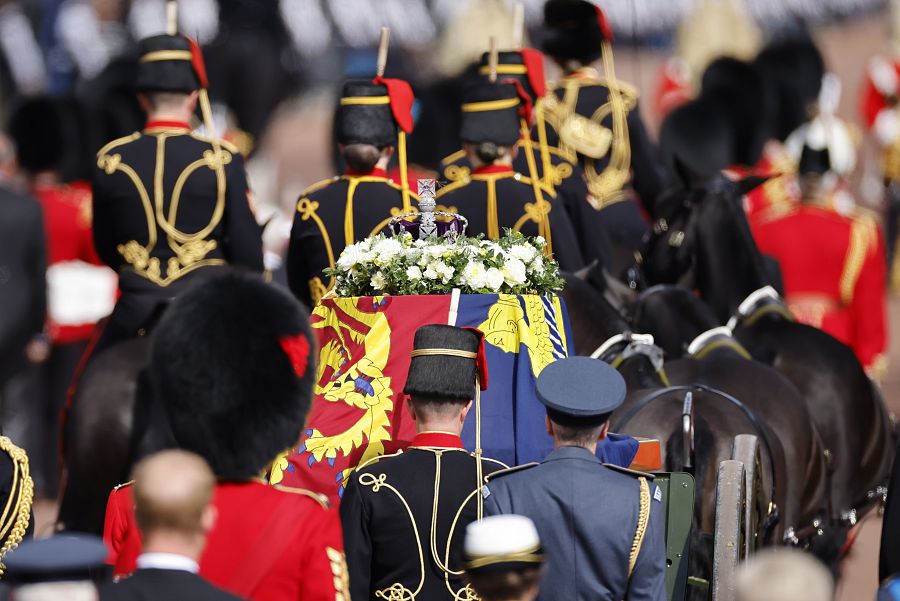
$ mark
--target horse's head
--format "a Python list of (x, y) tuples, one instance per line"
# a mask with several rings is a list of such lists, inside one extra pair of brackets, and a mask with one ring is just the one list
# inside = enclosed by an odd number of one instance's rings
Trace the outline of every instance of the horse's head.
[(765, 179), (754, 177), (733, 181), (721, 175), (685, 193), (680, 201), (672, 203), (665, 217), (657, 219), (641, 253), (642, 270), (648, 284), (684, 282), (690, 274), (690, 287), (698, 289), (702, 297), (713, 309), (717, 318), (723, 323), (743, 299), (751, 292), (769, 283), (762, 257), (753, 239), (743, 208), (743, 196)]

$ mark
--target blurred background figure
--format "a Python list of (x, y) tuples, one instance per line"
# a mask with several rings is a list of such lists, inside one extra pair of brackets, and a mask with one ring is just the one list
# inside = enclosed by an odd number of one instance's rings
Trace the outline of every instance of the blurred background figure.
[(487, 517), (480, 521), (473, 522), (466, 527), (465, 545), (466, 573), (472, 589), (484, 601), (533, 601), (537, 596), (544, 558), (537, 530), (533, 522), (527, 517), (512, 514)]
[(7, 571), (3, 582), (11, 589), (11, 598), (17, 601), (99, 601), (97, 585), (104, 577), (103, 562), (108, 551), (99, 538), (87, 535), (58, 535), (48, 539), (30, 541), (21, 545), (3, 560)]
[(235, 601), (239, 599), (209, 584), (198, 575), (200, 557), (206, 544), (207, 536), (215, 524), (217, 516), (212, 500), (215, 484), (215, 476), (204, 460), (195, 454), (178, 450), (162, 451), (142, 461), (134, 470), (134, 490), (135, 518), (144, 542), (143, 551), (137, 559), (137, 571), (123, 581), (105, 586), (101, 591), (100, 601), (141, 601), (145, 599), (165, 599), (173, 601)]
[(15, 152), (11, 140), (0, 131), (0, 239), (4, 240), (0, 248), (0, 422), (3, 426), (3, 432), (17, 441), (26, 441), (29, 434), (28, 408), (32, 402), (36, 384), (29, 356), (34, 340), (43, 334), (46, 305), (46, 253), (42, 212), (38, 202), (13, 190), (16, 167)]
[(18, 161), (27, 190), (36, 198), (42, 209), (46, 248), (46, 277), (47, 311), (43, 339), (34, 341), (30, 349), (31, 360), (41, 364), (37, 378), (39, 388), (23, 409), (21, 417), (27, 424), (27, 433), (21, 437), (22, 444), (32, 452), (35, 477), (41, 496), (55, 497), (58, 466), (56, 449), (58, 438), (60, 413), (79, 361), (84, 353), (97, 322), (111, 312), (116, 292), (116, 275), (101, 264), (92, 244), (91, 188), (85, 181), (71, 181), (72, 173), (65, 174), (66, 166), (83, 160), (77, 134), (70, 134), (77, 118), (65, 101), (44, 96), (37, 96), (18, 103), (11, 114), (9, 125), (10, 134), (15, 143)]
[(735, 601), (832, 601), (834, 592), (834, 586), (832, 576), (824, 566), (810, 555), (793, 549), (769, 549), (760, 552), (740, 567), (736, 576)]

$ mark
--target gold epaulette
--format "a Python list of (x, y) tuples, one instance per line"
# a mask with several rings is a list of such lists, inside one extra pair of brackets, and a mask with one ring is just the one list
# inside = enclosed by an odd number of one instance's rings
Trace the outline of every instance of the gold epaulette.
[(376, 463), (383, 459), (398, 456), (405, 452), (401, 449), (394, 453), (382, 455), (377, 455), (369, 459), (361, 464), (357, 465), (354, 471), (358, 471)]
[(117, 492), (118, 491), (123, 488), (133, 485), (135, 482), (135, 480), (131, 480), (114, 486), (112, 490)]
[[(0, 546), (0, 559), (19, 545), (25, 536), (31, 519), (34, 494), (34, 484), (30, 474), (29, 462), (26, 452), (21, 448), (12, 443), (8, 437), (0, 436), (0, 449), (8, 455), (13, 465), (13, 472), (9, 491), (10, 497), (7, 501), (0, 517), (0, 533), (3, 533), (2, 546)], [(0, 578), (5, 573), (5, 566), (0, 563)]]
[(605, 467), (621, 473), (627, 475), (638, 478), (645, 478), (652, 481), (655, 477), (653, 474), (636, 470), (634, 470), (610, 463), (601, 464)]
[(327, 510), (331, 507), (327, 497), (324, 494), (318, 493), (305, 489), (280, 485), (275, 485), (272, 487), (280, 491), (301, 495), (308, 497), (317, 502), (322, 508)]
[(856, 285), (867, 257), (877, 248), (878, 226), (876, 219), (871, 215), (861, 213), (852, 218), (849, 241), (839, 287), (842, 302), (847, 306), (852, 302)]
[(524, 464), (510, 467), (485, 475), (485, 482), (488, 482), (493, 479), (506, 475), (519, 472), (539, 465), (541, 464), (537, 462), (531, 462)]
[(102, 156), (115, 148), (136, 140), (142, 136), (142, 132), (133, 132), (132, 134), (112, 140), (102, 147), (97, 153), (98, 157)]

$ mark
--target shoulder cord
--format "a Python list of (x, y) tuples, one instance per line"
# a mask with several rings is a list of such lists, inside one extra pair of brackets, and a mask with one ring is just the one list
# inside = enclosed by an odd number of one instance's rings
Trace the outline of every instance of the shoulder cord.
[[(544, 251), (548, 257), (552, 257), (552, 241), (548, 218), (551, 209), (544, 197), (534, 155), (534, 149), (527, 121), (523, 118), (520, 125), (526, 160), (528, 166), (535, 202), (539, 235), (543, 236), (547, 242)], [(548, 176), (545, 163), (543, 175)]]
[(640, 488), (640, 505), (636, 530), (630, 551), (627, 575), (630, 580), (640, 552), (649, 520), (650, 512), (650, 503), (651, 501), (648, 482), (646, 478), (639, 478)]
[[(26, 452), (12, 443), (8, 437), (0, 436), (0, 449), (9, 455), (13, 464), (13, 473), (9, 496), (0, 519), (0, 540), (5, 540), (0, 550), (0, 558), (17, 547), (24, 537), (29, 524), (34, 490), (33, 481), (30, 475), (29, 464)], [(5, 572), (5, 566), (0, 562), (0, 578)]]
[[(602, 57), (609, 95), (609, 108), (612, 118), (613, 141), (609, 163), (602, 173), (596, 173), (593, 163), (586, 165), (586, 169), (591, 192), (602, 207), (616, 200), (621, 194), (621, 189), (627, 182), (630, 175), (631, 151), (626, 120), (628, 111), (615, 75), (611, 44), (605, 40), (602, 44)], [(601, 106), (593, 117), (597, 121), (598, 114), (605, 109)]]

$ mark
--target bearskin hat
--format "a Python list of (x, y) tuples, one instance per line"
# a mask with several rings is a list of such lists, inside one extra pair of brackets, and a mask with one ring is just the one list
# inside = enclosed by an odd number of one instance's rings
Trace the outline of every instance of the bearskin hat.
[(771, 86), (772, 94), (775, 100), (773, 110), (773, 135), (778, 139), (783, 141), (798, 127), (809, 119), (809, 106), (817, 101), (825, 69), (822, 56), (811, 38), (806, 36), (798, 38), (774, 42), (762, 50), (754, 62), (765, 82)]
[(718, 98), (702, 97), (683, 104), (675, 109), (666, 117), (661, 126), (659, 138), (660, 151), (665, 160), (673, 170), (689, 183), (697, 179), (705, 179), (734, 164), (734, 145), (733, 132), (728, 114)]
[(219, 479), (239, 480), (257, 476), (280, 453), (298, 441), (310, 404), (315, 370), (315, 344), (303, 306), (282, 289), (265, 283), (256, 275), (228, 272), (211, 278), (173, 301), (156, 328), (149, 370), (156, 398), (164, 405), (177, 444), (206, 458)]
[(558, 61), (575, 60), (583, 64), (592, 63), (601, 56), (601, 43), (605, 40), (611, 42), (611, 33), (605, 17), (598, 7), (585, 0), (549, 0), (544, 7), (544, 17), (545, 29), (542, 41), (542, 48), (545, 53)]
[(701, 96), (720, 98), (720, 105), (727, 113), (734, 135), (734, 164), (753, 165), (757, 163), (770, 136), (769, 125), (770, 102), (762, 76), (752, 64), (732, 57), (720, 57), (709, 64), (702, 77), (701, 84)]
[(32, 173), (59, 168), (66, 152), (63, 120), (58, 104), (44, 95), (25, 100), (13, 110), (8, 127), (9, 134), (16, 146), (18, 161), (22, 168)]
[(161, 34), (139, 40), (139, 61), (137, 73), (136, 87), (137, 91), (155, 91), (189, 93), (202, 87), (206, 87), (205, 70), (199, 50), (186, 36)]
[[(397, 124), (394, 120), (386, 86), (367, 80), (349, 80), (343, 86), (341, 105), (337, 113), (336, 129), (338, 142), (345, 145), (354, 144), (367, 144), (382, 148), (395, 145), (397, 137)], [(348, 99), (361, 98), (382, 98), (386, 100), (381, 104), (348, 104)]]
[(413, 356), (411, 361), (407, 379), (403, 392), (408, 395), (433, 401), (464, 402), (474, 399), (475, 394), (476, 374), (480, 374), (482, 387), (486, 387), (487, 381), (486, 369), (483, 363), (482, 336), (474, 330), (436, 324), (423, 326), (417, 329), (414, 336), (413, 351), (421, 351), (451, 349), (479, 355), (482, 359), (460, 357), (443, 354)]
[(521, 99), (516, 85), (508, 83), (473, 82), (466, 86), (463, 96), (462, 113), (461, 138), (464, 142), (473, 143), (491, 142), (503, 146), (510, 146), (516, 143), (520, 136), (520, 127)]

